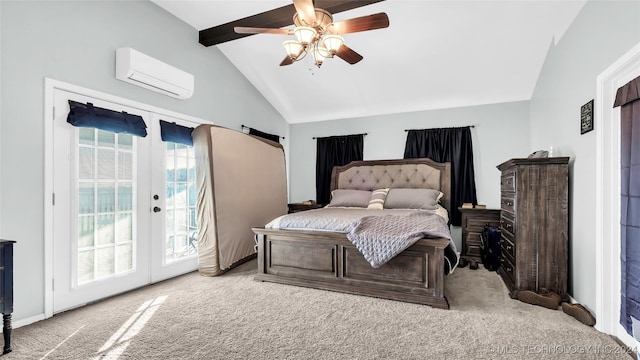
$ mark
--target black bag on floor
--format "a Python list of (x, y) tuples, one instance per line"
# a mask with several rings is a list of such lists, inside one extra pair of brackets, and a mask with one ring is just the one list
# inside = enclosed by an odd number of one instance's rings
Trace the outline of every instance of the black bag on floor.
[(487, 270), (492, 271), (496, 271), (501, 265), (500, 257), (501, 251), (501, 243), (500, 245), (501, 232), (499, 228), (495, 226), (486, 225), (481, 234), (480, 251), (482, 263)]

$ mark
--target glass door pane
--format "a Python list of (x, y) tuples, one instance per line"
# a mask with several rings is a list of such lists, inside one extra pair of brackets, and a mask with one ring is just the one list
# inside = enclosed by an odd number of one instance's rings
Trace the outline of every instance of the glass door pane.
[(197, 254), (197, 232), (196, 209), (195, 157), (193, 147), (166, 141), (166, 218), (165, 250), (164, 254), (166, 263)]
[(129, 134), (117, 134), (90, 128), (80, 128), (76, 131), (78, 135), (78, 156), (76, 160), (78, 171), (77, 180), (77, 221), (78, 227), (77, 250), (77, 261), (78, 265), (77, 278), (78, 285), (135, 270), (135, 249), (136, 237), (134, 231), (136, 224), (134, 216), (134, 199), (136, 195), (136, 166), (134, 158), (136, 150), (136, 140)]
[(152, 282), (158, 281), (196, 270), (198, 266), (197, 239), (196, 169), (195, 155), (193, 147), (177, 143), (162, 141), (159, 121), (174, 122), (179, 125), (194, 128), (200, 124), (182, 119), (154, 114), (151, 121), (150, 132), (153, 137), (152, 146), (152, 205), (155, 209), (151, 219), (151, 240), (152, 244), (151, 267), (151, 274)]

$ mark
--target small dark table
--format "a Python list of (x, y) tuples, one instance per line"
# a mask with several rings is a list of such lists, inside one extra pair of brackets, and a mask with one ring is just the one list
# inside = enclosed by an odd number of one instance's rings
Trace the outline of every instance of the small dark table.
[(11, 346), (11, 334), (12, 330), (11, 321), (11, 314), (13, 311), (13, 245), (16, 241), (4, 240), (0, 239), (0, 309), (3, 315), (3, 331), (4, 343), (3, 354), (6, 354), (12, 351)]

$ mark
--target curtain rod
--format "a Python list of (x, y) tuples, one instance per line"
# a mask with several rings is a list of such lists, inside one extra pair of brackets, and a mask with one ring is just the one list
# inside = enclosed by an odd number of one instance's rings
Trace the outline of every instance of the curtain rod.
[[(369, 134), (367, 133), (362, 133), (360, 134), (343, 135), (335, 135), (329, 136), (327, 137), (338, 136), (346, 136), (361, 135), (366, 136)], [(314, 137), (311, 139), (317, 139), (322, 137)]]
[[(241, 123), (241, 127), (244, 128), (253, 129), (250, 127), (246, 126), (242, 124)], [(279, 136), (280, 138), (285, 139), (285, 137), (283, 136)]]
[[(455, 127), (443, 128), (446, 129), (462, 128), (466, 127), (473, 128), (475, 128), (476, 125), (468, 125), (470, 126)], [(414, 130), (429, 130), (427, 129), (405, 129), (404, 131), (406, 132)], [(430, 128), (433, 129), (435, 128)]]

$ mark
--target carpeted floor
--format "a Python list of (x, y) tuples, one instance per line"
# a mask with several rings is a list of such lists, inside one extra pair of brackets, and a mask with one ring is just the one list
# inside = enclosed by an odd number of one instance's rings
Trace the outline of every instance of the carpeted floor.
[(3, 360), (18, 359), (343, 359), (530, 359), (548, 358), (569, 359), (632, 359), (611, 337), (584, 325), (563, 312), (526, 304), (509, 298), (506, 288), (496, 273), (483, 270), (458, 269), (446, 278), (445, 287), (451, 310), (440, 310), (426, 306), (284, 285), (253, 281), (256, 265), (254, 259), (219, 277), (204, 277), (195, 272), (55, 316), (49, 319), (13, 330), (12, 343), (13, 352), (3, 356)]

